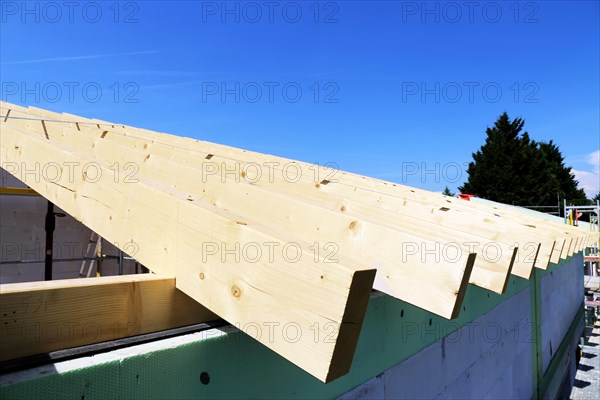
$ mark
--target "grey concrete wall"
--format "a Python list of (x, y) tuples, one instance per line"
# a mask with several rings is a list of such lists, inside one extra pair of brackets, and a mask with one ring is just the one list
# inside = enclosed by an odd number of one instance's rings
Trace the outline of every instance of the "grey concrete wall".
[(583, 300), (584, 287), (583, 268), (583, 257), (581, 253), (573, 256), (568, 265), (562, 267), (541, 278), (541, 306), (542, 328), (542, 353), (543, 371), (546, 371), (570, 326), (571, 322), (577, 313)]
[(577, 326), (575, 335), (572, 337), (564, 354), (559, 361), (557, 369), (551, 381), (549, 382), (547, 390), (544, 396), (544, 400), (559, 399), (565, 399), (570, 398), (570, 394), (576, 377), (577, 371), (576, 354), (579, 350), (578, 346), (580, 337), (582, 336), (584, 328), (584, 322), (582, 318)]
[[(472, 322), (340, 397), (345, 400), (354, 399), (529, 399), (533, 396), (532, 373), (532, 357), (537, 328), (531, 319), (531, 292), (529, 288), (505, 301)], [(581, 254), (577, 254), (552, 272), (541, 278), (541, 337), (543, 372), (547, 369), (569, 329), (582, 303), (583, 297), (583, 262)], [(559, 394), (561, 384), (572, 385), (576, 366), (574, 357), (580, 329), (571, 340), (569, 348), (560, 360), (556, 373), (548, 388), (549, 393)]]
[(530, 398), (532, 394), (532, 356), (529, 288), (498, 305), (491, 311), (404, 361), (344, 395), (340, 399), (379, 399), (383, 398), (412, 399), (465, 399)]
[[(44, 263), (35, 263), (5, 264), (9, 261), (30, 260), (44, 260), (45, 254), (45, 218), (47, 207), (47, 200), (42, 197), (0, 195), (0, 261), (0, 284), (20, 282), (39, 281), (44, 279)], [(56, 218), (56, 228), (54, 236), (54, 255), (55, 259), (83, 257), (92, 231), (73, 218), (68, 215), (63, 218)], [(81, 265), (81, 261), (55, 262), (53, 266), (53, 279), (59, 279), (78, 278)], [(0, 169), (0, 181), (2, 187), (26, 187), (23, 183), (10, 175), (4, 170)], [(116, 260), (105, 260), (102, 269), (103, 275), (114, 275), (118, 273), (118, 264)], [(109, 241), (103, 241), (103, 254), (117, 255), (118, 251)], [(124, 273), (134, 273), (134, 262), (127, 260), (124, 264)], [(55, 212), (63, 212), (57, 206)], [(91, 275), (95, 276), (95, 268)]]

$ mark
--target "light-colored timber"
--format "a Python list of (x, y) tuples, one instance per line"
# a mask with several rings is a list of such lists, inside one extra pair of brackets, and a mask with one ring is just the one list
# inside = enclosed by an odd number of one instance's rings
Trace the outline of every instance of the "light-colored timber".
[[(176, 287), (219, 316), (236, 325), (253, 324), (296, 323), (303, 334), (294, 347), (286, 340), (261, 342), (326, 383), (348, 372), (372, 285), (385, 293), (447, 318), (457, 317), (468, 282), (502, 294), (511, 274), (528, 280), (534, 267), (542, 269), (583, 249), (589, 241), (597, 240), (597, 233), (547, 220), (509, 208), (494, 207), (293, 160), (108, 122), (1, 102), (2, 167), (126, 252), (136, 250), (133, 256), (156, 273), (176, 277)], [(46, 179), (45, 173), (29, 174), (36, 162), (49, 169), (57, 162), (63, 167), (60, 179)], [(319, 329), (320, 337), (329, 333), (326, 323), (333, 322), (338, 328), (328, 343), (312, 342), (304, 333)], [(292, 245), (300, 253), (296, 261), (271, 250)], [(269, 262), (248, 260), (262, 247), (271, 255)], [(63, 172), (71, 165), (91, 167), (72, 175)]]
[[(212, 164), (223, 165), (217, 172), (224, 175), (231, 174), (230, 166), (225, 161), (245, 165), (261, 163), (272, 166), (272, 170), (281, 173), (283, 166), (292, 162), (302, 168), (302, 177), (309, 177), (309, 186), (314, 185), (322, 191), (330, 191), (335, 196), (364, 202), (375, 196), (379, 209), (390, 207), (397, 211), (398, 200), (413, 199), (429, 206), (437, 205), (445, 211), (449, 208), (467, 213), (472, 217), (478, 214), (488, 222), (496, 222), (509, 225), (508, 229), (514, 233), (515, 229), (522, 231), (524, 236), (520, 247), (531, 247), (534, 242), (526, 238), (529, 232), (542, 241), (539, 255), (542, 259), (536, 266), (545, 270), (548, 264), (544, 260), (551, 254), (551, 263), (572, 255), (569, 234), (586, 235), (579, 230), (513, 211), (488, 207), (413, 188), (339, 171), (334, 171), (318, 166), (277, 157), (233, 148), (226, 146), (134, 128), (117, 125), (98, 120), (88, 120), (91, 126), (140, 138), (154, 144), (162, 145), (178, 152), (178, 157), (183, 153), (197, 150), (210, 155)], [(310, 195), (310, 187), (303, 187), (293, 195)], [(268, 184), (279, 186), (286, 183), (285, 179), (276, 179)], [(322, 177), (332, 179), (325, 185), (316, 185)], [(293, 188), (308, 183), (300, 179)], [(60, 117), (64, 119), (77, 118), (67, 114)], [(257, 184), (264, 183), (265, 179), (251, 182)], [(519, 263), (522, 258), (517, 257), (517, 271), (519, 271)]]
[(179, 327), (216, 320), (217, 316), (176, 288), (174, 278), (150, 274), (106, 277), (6, 284), (0, 285), (0, 361), (45, 353)]
[[(94, 152), (101, 159), (109, 158), (122, 165), (133, 163), (136, 167), (136, 175), (158, 182), (168, 182), (172, 189), (182, 190), (190, 196), (196, 196), (216, 206), (244, 215), (259, 214), (263, 223), (273, 225), (289, 231), (297, 231), (309, 242), (330, 248), (329, 253), (344, 254), (366, 265), (377, 265), (378, 271), (374, 288), (427, 309), (431, 298), (446, 290), (459, 291), (461, 282), (457, 282), (455, 287), (440, 286), (418, 295), (409, 289), (432, 274), (452, 276), (455, 270), (464, 270), (468, 262), (469, 253), (475, 253), (473, 243), (477, 243), (480, 248), (492, 247), (492, 254), (476, 258), (469, 282), (501, 294), (507, 283), (517, 250), (505, 244), (489, 241), (466, 232), (447, 228), (428, 222), (416, 224), (392, 214), (382, 218), (376, 213), (358, 213), (324, 209), (318, 202), (303, 201), (257, 185), (244, 185), (234, 180), (221, 180), (220, 176), (209, 175), (198, 178), (198, 170), (187, 163), (177, 163), (178, 157), (165, 157), (158, 155), (144, 143), (128, 137), (115, 137), (93, 127), (80, 127), (78, 131), (63, 123), (46, 122), (43, 131), (40, 121), (17, 120), (13, 123), (31, 131), (47, 134), (65, 147), (84, 152)], [(430, 256), (422, 258), (422, 249), (432, 251)], [(434, 235), (438, 241), (429, 240)], [(406, 278), (399, 279), (400, 274)]]
[[(290, 235), (279, 234), (275, 237), (273, 230), (248, 217), (241, 217), (203, 201), (192, 201), (182, 193), (168, 190), (160, 183), (140, 180), (136, 182), (116, 179), (109, 160), (99, 160), (87, 154), (77, 153), (63, 149), (47, 137), (3, 124), (1, 146), (3, 162), (30, 165), (47, 160), (59, 160), (63, 165), (88, 166), (80, 175), (61, 174), (57, 180), (48, 180), (33, 173), (20, 177), (32, 188), (124, 251), (136, 247), (136, 259), (158, 274), (175, 274), (177, 287), (228, 322), (242, 326), (251, 323), (261, 326), (295, 324), (303, 334), (293, 343), (283, 337), (271, 341), (267, 335), (261, 335), (259, 341), (323, 381), (327, 382), (346, 373), (349, 369), (375, 274), (374, 270), (340, 256), (338, 263), (326, 263), (322, 255), (315, 256), (304, 241)], [(244, 257), (236, 259), (237, 255), (203, 264), (204, 251), (203, 244), (248, 246), (256, 244), (278, 248), (272, 259), (253, 262)], [(286, 246), (293, 246), (300, 254), (293, 264), (286, 258), (287, 253), (279, 252)], [(310, 327), (329, 339), (314, 342)], [(332, 325), (336, 330), (330, 336)]]
[[(439, 242), (428, 239), (429, 231), (424, 237), (358, 218), (338, 211), (334, 213), (316, 206), (274, 193), (269, 193), (248, 185), (242, 186), (236, 191), (237, 187), (216, 182), (217, 175), (209, 181), (197, 175), (202, 173), (186, 164), (179, 165), (170, 160), (177, 158), (155, 156), (154, 148), (144, 143), (129, 143), (129, 147), (122, 147), (104, 130), (97, 131), (95, 125), (78, 125), (51, 122), (58, 117), (48, 114), (44, 114), (49, 120), (42, 125), (39, 120), (9, 120), (7, 126), (16, 126), (29, 132), (35, 132), (41, 137), (47, 135), (62, 146), (84, 153), (96, 154), (100, 159), (109, 159), (124, 166), (129, 162), (136, 166), (135, 176), (142, 176), (153, 181), (166, 182), (172, 190), (183, 190), (187, 196), (207, 201), (220, 209), (234, 210), (241, 215), (261, 214), (261, 223), (270, 222), (275, 228), (298, 232), (314, 246), (324, 247), (319, 252), (334, 260), (339, 253), (384, 271), (376, 277), (375, 288), (447, 318), (457, 317), (475, 257), (463, 251), (456, 254), (458, 246), (453, 243), (442, 252), (438, 251), (426, 258), (422, 257), (421, 248), (431, 249), (442, 248)], [(481, 269), (478, 276), (482, 283), (500, 294), (505, 286), (514, 250), (507, 249), (504, 264), (494, 265), (490, 262), (488, 269)], [(437, 284), (426, 287), (422, 284), (434, 276)], [(90, 128), (96, 133), (93, 137), (86, 134)], [(30, 117), (42, 115), (40, 110), (36, 115), (26, 115)], [(210, 198), (206, 193), (208, 184)], [(447, 260), (443, 258), (444, 253), (448, 255)]]

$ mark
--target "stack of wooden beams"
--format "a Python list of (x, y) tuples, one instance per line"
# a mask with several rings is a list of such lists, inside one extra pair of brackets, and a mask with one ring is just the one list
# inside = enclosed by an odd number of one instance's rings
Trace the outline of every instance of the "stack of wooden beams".
[[(239, 327), (254, 323), (263, 333), (255, 336), (260, 342), (326, 383), (348, 372), (372, 288), (449, 319), (457, 317), (468, 283), (502, 294), (511, 274), (528, 280), (534, 267), (542, 269), (579, 251), (594, 240), (596, 233), (508, 210), (502, 210), (430, 192), (297, 161), (118, 124), (2, 102), (0, 123), (2, 167), (72, 216), (147, 266), (157, 276), (142, 283), (161, 281), (182, 291), (203, 306), (193, 312), (216, 315)], [(13, 315), (25, 287), (2, 286), (2, 314)], [(35, 290), (69, 289), (67, 281), (47, 287), (37, 284)], [(165, 321), (138, 329), (134, 333), (163, 328)], [(133, 312), (141, 312), (143, 305), (137, 304)]]

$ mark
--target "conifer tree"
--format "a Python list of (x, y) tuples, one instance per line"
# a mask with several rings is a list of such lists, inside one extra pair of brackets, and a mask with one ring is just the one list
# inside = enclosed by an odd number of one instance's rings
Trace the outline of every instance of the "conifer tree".
[(472, 155), (473, 159), (468, 168), (468, 179), (459, 190), (464, 193), (474, 194), (483, 198), (509, 204), (534, 206), (545, 205), (553, 205), (557, 203), (557, 192), (560, 198), (577, 204), (586, 200), (585, 192), (580, 189), (570, 167), (565, 166), (563, 157), (558, 147), (552, 141), (548, 143), (532, 141), (527, 131), (523, 132), (524, 122), (523, 118), (515, 118), (512, 122), (505, 111), (497, 120), (492, 128), (487, 127), (485, 144)]
[(449, 186), (446, 186), (442, 193), (442, 194), (447, 196), (454, 197), (455, 195), (456, 194), (452, 193), (448, 187)]

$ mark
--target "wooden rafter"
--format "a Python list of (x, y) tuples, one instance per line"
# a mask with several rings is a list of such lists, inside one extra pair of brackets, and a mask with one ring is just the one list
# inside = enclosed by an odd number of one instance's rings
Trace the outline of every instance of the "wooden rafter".
[[(209, 202), (217, 207), (233, 211), (240, 215), (260, 215), (260, 221), (276, 229), (284, 229), (290, 232), (298, 232), (307, 242), (320, 244), (326, 248), (319, 251), (334, 258), (339, 254), (343, 254), (365, 265), (376, 266), (380, 271), (374, 284), (377, 289), (445, 317), (454, 319), (458, 314), (475, 257), (463, 247), (458, 255), (450, 254), (447, 260), (439, 252), (423, 259), (421, 249), (440, 249), (458, 233), (446, 233), (446, 241), (429, 239), (430, 232), (422, 230), (420, 236), (406, 229), (402, 230), (382, 222), (381, 218), (324, 209), (317, 203), (304, 201), (253, 185), (241, 185), (234, 181), (222, 182), (219, 176), (202, 176), (202, 160), (206, 161), (206, 154), (194, 155), (200, 164), (196, 165), (188, 158), (162, 153), (163, 147), (120, 135), (104, 134), (111, 131), (112, 126), (89, 124), (76, 127), (71, 124), (48, 122), (43, 125), (37, 120), (9, 120), (11, 125), (42, 135), (48, 135), (64, 146), (95, 155), (100, 159), (110, 159), (121, 164), (134, 163), (138, 168), (136, 175), (157, 182), (166, 182), (171, 190), (182, 191), (188, 196)], [(501, 294), (505, 286), (511, 265), (512, 249), (506, 256), (494, 263), (480, 262), (487, 268), (480, 268), (478, 277), (482, 284)], [(423, 286), (425, 282), (429, 282), (434, 276), (438, 284)], [(44, 117), (60, 118), (47, 113)]]
[[(130, 242), (137, 246), (135, 257), (156, 273), (176, 276), (176, 287), (232, 324), (295, 323), (303, 333), (296, 345), (264, 337), (261, 342), (325, 382), (348, 372), (373, 281), (376, 289), (447, 318), (457, 317), (468, 282), (502, 294), (511, 274), (528, 279), (533, 268), (544, 268), (579, 251), (598, 235), (509, 209), (501, 209), (383, 181), (272, 156), (97, 120), (4, 103), (0, 106), (11, 111), (10, 118), (1, 118), (3, 167), (25, 183), (125, 251)], [(293, 263), (281, 254), (268, 262), (251, 262), (245, 257), (228, 259), (228, 252), (240, 252), (228, 246), (271, 243), (283, 248), (292, 242), (302, 255)], [(81, 166), (93, 163), (96, 176), (64, 174), (54, 181), (19, 173), (20, 165), (31, 172), (31, 163), (56, 160)], [(333, 343), (314, 343), (306, 333), (316, 328), (323, 330), (329, 321), (338, 325)], [(270, 173), (291, 162), (302, 177), (296, 180)], [(455, 253), (443, 253), (446, 248), (456, 249)], [(124, 179), (133, 171), (133, 181)]]
[[(376, 271), (354, 261), (341, 258), (338, 263), (325, 263), (322, 256), (315, 257), (306, 242), (287, 233), (279, 233), (246, 216), (240, 216), (202, 201), (191, 201), (186, 195), (163, 187), (161, 183), (141, 179), (135, 183), (115, 180), (110, 159), (101, 159), (58, 145), (47, 132), (43, 135), (2, 123), (2, 162), (30, 165), (48, 160), (58, 160), (65, 165), (95, 165), (94, 177), (82, 175), (73, 178), (64, 173), (55, 181), (50, 182), (31, 174), (21, 177), (25, 183), (121, 249), (127, 252), (127, 243), (137, 246), (136, 258), (156, 273), (175, 275), (178, 288), (232, 324), (244, 325), (250, 323), (265, 327), (273, 323), (281, 325), (292, 324), (300, 334), (291, 341), (282, 336), (273, 340), (264, 334), (258, 340), (318, 378), (326, 382), (348, 373)], [(291, 264), (283, 252), (274, 252), (274, 258), (255, 263), (245, 259), (203, 262), (203, 243), (230, 244), (271, 244), (280, 249), (290, 244), (300, 251), (298, 259)], [(314, 342), (311, 327), (329, 340)], [(335, 333), (328, 337), (333, 324)], [(338, 345), (347, 350), (340, 351)]]

